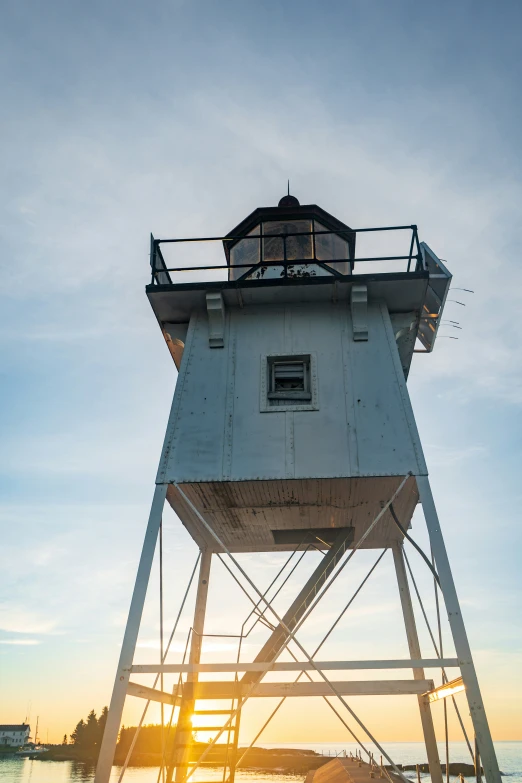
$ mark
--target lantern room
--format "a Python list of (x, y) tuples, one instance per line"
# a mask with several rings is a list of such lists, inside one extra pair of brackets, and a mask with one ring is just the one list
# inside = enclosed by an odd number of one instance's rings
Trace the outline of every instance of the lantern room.
[(223, 242), (229, 269), (229, 280), (252, 280), (309, 277), (331, 275), (334, 271), (343, 275), (351, 274), (351, 261), (355, 254), (355, 235), (350, 228), (316, 205), (301, 206), (295, 196), (287, 195), (280, 200), (277, 208), (258, 208), (229, 233)]

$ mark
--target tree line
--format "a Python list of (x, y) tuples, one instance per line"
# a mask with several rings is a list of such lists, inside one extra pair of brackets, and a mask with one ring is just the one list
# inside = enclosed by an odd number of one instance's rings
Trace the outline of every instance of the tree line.
[[(134, 753), (161, 753), (165, 744), (168, 753), (170, 753), (175, 730), (175, 726), (170, 728), (166, 727), (162, 730), (161, 725), (151, 725), (142, 726), (137, 739), (134, 749)], [(122, 726), (119, 737), (118, 750), (122, 752), (127, 753), (137, 731), (137, 727), (128, 727)]]
[[(70, 737), (71, 744), (81, 750), (90, 751), (97, 751), (100, 747), (107, 719), (108, 712), (108, 708), (104, 707), (98, 719), (93, 708), (88, 715), (86, 720), (82, 719), (78, 722)], [(67, 737), (65, 734), (63, 744), (67, 744)]]
[[(79, 721), (70, 736), (70, 742), (65, 734), (61, 745), (71, 745), (78, 751), (81, 757), (96, 757), (99, 752), (108, 715), (108, 708), (104, 707), (98, 718), (93, 708), (89, 713), (86, 718)], [(165, 750), (166, 756), (170, 756), (175, 735), (176, 725), (164, 726), (151, 724), (142, 726), (137, 738), (134, 749), (134, 753), (153, 753), (158, 754)], [(120, 730), (117, 751), (124, 754), (128, 752), (138, 727), (128, 727), (122, 726)], [(204, 747), (205, 743), (196, 743), (195, 748)], [(200, 751), (195, 751), (198, 756)]]
[[(99, 717), (97, 717), (93, 708), (84, 721), (83, 717), (77, 724), (70, 736), (70, 743), (67, 742), (67, 734), (63, 739), (63, 745), (70, 744), (80, 751), (95, 755), (99, 752), (109, 709), (104, 707)], [(146, 725), (141, 728), (135, 748), (136, 752), (146, 752), (161, 753), (164, 742), (170, 748), (176, 726), (163, 728), (159, 725)], [(122, 726), (119, 735), (118, 750), (127, 752), (138, 728)]]

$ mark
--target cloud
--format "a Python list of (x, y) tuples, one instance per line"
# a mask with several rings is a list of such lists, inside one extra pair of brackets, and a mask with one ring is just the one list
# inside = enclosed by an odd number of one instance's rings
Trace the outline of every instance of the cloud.
[(49, 433), (34, 434), (30, 436), (30, 454), (27, 448), (27, 438), (23, 439), (3, 456), (3, 471), (14, 474), (29, 471), (33, 475), (75, 475), (86, 476), (99, 475), (107, 477), (116, 474), (120, 476), (127, 471), (134, 471), (145, 467), (156, 459), (156, 452), (138, 439), (127, 438), (127, 446), (122, 452), (119, 434), (115, 429), (109, 434), (106, 428), (103, 433), (98, 426), (82, 432), (82, 425), (79, 421), (75, 432)]
[[(221, 652), (231, 650), (237, 650), (237, 644), (213, 642), (205, 642), (204, 640), (202, 649), (203, 653), (216, 652)], [(160, 643), (158, 639), (144, 639), (138, 641), (137, 646), (139, 648), (160, 650)], [(173, 642), (169, 649), (169, 653), (183, 653), (185, 650), (185, 643)]]
[(0, 644), (7, 645), (30, 646), (40, 645), (42, 641), (34, 639), (0, 639)]
[(0, 604), (0, 630), (7, 632), (25, 634), (50, 634), (55, 630), (57, 623), (56, 619), (47, 618), (39, 613), (28, 610), (21, 606), (15, 606), (7, 604)]
[(425, 449), (427, 458), (431, 467), (435, 467), (442, 466), (449, 467), (480, 458), (487, 458), (489, 451), (488, 446), (481, 444), (470, 444), (460, 448), (456, 448), (446, 445), (426, 444)]

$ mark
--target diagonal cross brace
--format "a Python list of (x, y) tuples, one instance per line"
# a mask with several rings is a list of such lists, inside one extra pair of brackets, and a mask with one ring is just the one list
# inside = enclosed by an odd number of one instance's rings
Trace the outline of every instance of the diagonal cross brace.
[[(321, 561), (283, 617), (282, 622), (278, 624), (255, 658), (255, 662), (271, 662), (275, 660), (290, 636), (289, 632), (293, 631), (309, 606), (313, 601), (321, 587), (325, 584), (333, 570), (342, 558), (353, 538), (354, 527), (347, 527), (341, 529), (333, 544)], [(241, 684), (251, 684), (261, 680), (265, 672), (247, 672), (241, 679)]]

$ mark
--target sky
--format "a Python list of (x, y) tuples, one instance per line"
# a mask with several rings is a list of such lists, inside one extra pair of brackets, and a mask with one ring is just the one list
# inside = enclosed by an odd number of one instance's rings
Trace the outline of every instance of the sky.
[[(256, 2), (49, 0), (46, 4), (3, 0), (0, 55), (1, 255), (0, 664), (0, 723), (40, 719), (40, 738), (58, 742), (93, 707), (98, 713), (109, 699), (177, 373), (144, 293), (149, 277), (149, 237), (224, 235), (256, 207), (276, 204), (289, 183), (301, 203), (316, 203), (353, 227), (417, 223), (420, 234), (452, 270), (455, 286), (475, 291), (450, 294), (445, 317), (461, 322), (461, 330), (443, 327), (433, 355), (414, 357), (409, 387), (494, 738), (522, 740), (520, 528), (522, 425), (522, 362), (516, 320), (522, 290), (521, 241), (522, 7), (516, 2), (375, 0)], [(407, 657), (391, 558), (388, 552), (350, 615), (324, 649), (324, 658)], [(263, 736), (265, 742), (343, 741), (349, 735), (324, 706), (307, 705), (319, 719), (313, 724), (299, 700), (285, 706)], [(165, 513), (164, 532), (168, 580), (165, 599), (166, 626), (171, 626), (197, 554), (196, 547), (172, 512)], [(382, 740), (420, 740), (420, 724), (412, 700), (359, 697), (355, 706)], [(208, 630), (236, 634), (249, 608), (219, 563), (213, 563)], [(332, 590), (327, 607), (303, 628), (302, 642), (312, 648), (375, 557), (363, 552)], [(136, 655), (142, 663), (158, 657), (157, 575), (154, 571)], [(282, 561), (278, 555), (241, 558), (258, 585), (266, 587)], [(267, 702), (246, 707), (241, 739), (252, 740), (270, 706)], [(205, 647), (206, 660), (230, 660), (235, 651), (226, 639)], [(314, 562), (311, 558), (277, 599), (283, 611)], [(173, 645), (178, 659), (191, 621), (186, 611)], [(411, 554), (426, 600), (432, 603), (432, 584)], [(137, 722), (142, 703), (129, 698), (124, 724)], [(422, 521), (414, 521), (413, 535), (426, 546)], [(432, 653), (418, 616), (423, 653)], [(264, 637), (260, 630), (251, 636), (252, 655)], [(457, 722), (450, 717), (450, 737), (460, 739)], [(440, 709), (434, 719), (441, 737)]]

